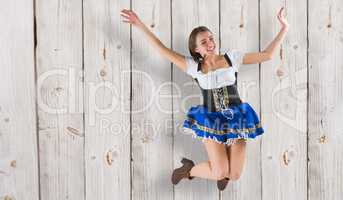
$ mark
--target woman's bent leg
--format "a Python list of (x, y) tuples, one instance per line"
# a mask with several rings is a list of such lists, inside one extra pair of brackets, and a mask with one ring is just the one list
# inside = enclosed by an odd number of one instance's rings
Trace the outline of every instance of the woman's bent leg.
[(229, 174), (229, 178), (234, 181), (239, 179), (242, 173), (244, 167), (246, 154), (246, 142), (244, 139), (240, 139), (234, 144), (229, 146), (227, 157), (228, 157), (230, 161), (229, 162), (230, 165), (229, 170), (230, 168)]
[(220, 180), (226, 177), (229, 177), (229, 163), (226, 150), (225, 144), (221, 144), (209, 139), (207, 139), (203, 141), (209, 158), (209, 161), (203, 162), (194, 166), (191, 171), (190, 174), (192, 176), (209, 179), (216, 180)]

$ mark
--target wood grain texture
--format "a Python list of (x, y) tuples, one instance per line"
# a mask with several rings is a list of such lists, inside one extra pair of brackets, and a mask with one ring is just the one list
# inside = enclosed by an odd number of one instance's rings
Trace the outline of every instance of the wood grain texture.
[(343, 178), (342, 171), (343, 163), (342, 159), (343, 149), (342, 145), (343, 139), (343, 128), (342, 124), (343, 104), (343, 81), (343, 59), (342, 55), (343, 49), (343, 18), (342, 1), (332, 0), (320, 1), (316, 0), (309, 2), (309, 24), (308, 28), (309, 40), (309, 100), (308, 104), (309, 108), (309, 153), (308, 157), (309, 161), (309, 189), (309, 200), (318, 200), (331, 199), (335, 200), (342, 199), (343, 195)]
[[(144, 33), (133, 27), (132, 34), (132, 123), (134, 128), (132, 132), (132, 199), (157, 200), (162, 199), (169, 200), (173, 200), (173, 186), (170, 179), (173, 161), (172, 158), (173, 153), (172, 142), (172, 118), (171, 77), (171, 63), (157, 52), (145, 37)], [(170, 49), (171, 41), (171, 24), (170, 2), (162, 0), (151, 0), (145, 1), (137, 0), (132, 0), (132, 7), (145, 24), (161, 41), (166, 46)]]
[[(296, 199), (303, 200), (341, 200), (343, 195), (342, 181), (343, 126), (341, 122), (343, 111), (343, 55), (343, 2), (338, 0), (302, 0), (298, 1), (228, 0), (209, 1), (203, 0), (146, 0), (77, 0), (73, 1), (51, 0), (37, 0), (33, 1), (13, 0), (1, 2), (0, 11), (0, 71), (0, 199), (9, 200), (19, 199), (48, 200), (73, 199), (77, 200), (90, 199), (108, 200), (112, 199), (139, 200), (243, 199), (272, 200)], [(265, 132), (261, 139), (248, 142), (246, 162), (241, 178), (236, 182), (230, 182), (225, 191), (219, 193), (215, 181), (195, 178), (191, 181), (184, 179), (174, 187), (170, 181), (172, 170), (180, 166), (182, 156), (191, 159), (198, 163), (208, 160), (207, 153), (202, 142), (183, 132), (182, 126), (189, 107), (203, 103), (200, 88), (187, 74), (158, 54), (140, 31), (123, 22), (119, 12), (125, 8), (134, 10), (144, 22), (165, 45), (184, 55), (190, 55), (188, 49), (188, 37), (193, 28), (204, 24), (213, 31), (219, 53), (232, 49), (248, 52), (263, 51), (281, 29), (276, 15), (281, 6), (285, 6), (290, 28), (283, 43), (271, 61), (265, 62), (260, 65), (242, 65), (239, 72), (238, 83), (240, 96), (260, 114)]]
[[(236, 49), (245, 52), (259, 52), (259, 44), (258, 1), (231, 0), (229, 1), (221, 1), (220, 11), (221, 17), (220, 29), (221, 53), (224, 53), (229, 50)], [(247, 146), (245, 165), (241, 177), (238, 181), (229, 182), (228, 188), (222, 192), (222, 199), (235, 199), (239, 200), (246, 199), (261, 199), (262, 186), (261, 185), (261, 160), (260, 149), (261, 137), (257, 141), (248, 141)], [(238, 87), (240, 95), (243, 101), (249, 103), (259, 115), (260, 110), (259, 71), (259, 64), (253, 64), (251, 65), (241, 65), (238, 76)]]
[(84, 2), (84, 48), (85, 82), (85, 130), (86, 134), (85, 143), (85, 157), (86, 199), (92, 199), (107, 200), (115, 198), (118, 199), (130, 199), (131, 193), (131, 176), (130, 169), (131, 155), (130, 132), (131, 128), (130, 117), (130, 91), (131, 87), (130, 80), (130, 26), (121, 22), (120, 13), (121, 9), (126, 8), (130, 8), (130, 2), (126, 0), (122, 1), (113, 0), (109, 1), (88, 0)]
[[(306, 100), (307, 94), (307, 51), (306, 34), (307, 28), (306, 15), (307, 11), (306, 6), (306, 1), (299, 1), (295, 2), (291, 1), (261, 1), (260, 9), (261, 39), (261, 49), (263, 50), (276, 35), (280, 29), (280, 24), (277, 18), (277, 13), (282, 6), (286, 7), (287, 18), (291, 26), (281, 46), (277, 48), (277, 52), (271, 61), (266, 62), (261, 65), (261, 106), (262, 122), (266, 132), (262, 142), (262, 199), (273, 199), (277, 200), (286, 199), (307, 199), (307, 115), (306, 117), (307, 110)], [(276, 70), (284, 70), (284, 76), (278, 76)]]
[[(174, 131), (174, 168), (180, 167), (182, 165), (180, 162), (182, 157), (186, 157), (193, 160), (196, 164), (208, 160), (207, 153), (203, 144), (201, 141), (182, 131), (182, 126), (185, 119), (187, 110), (193, 105), (200, 104), (202, 103), (202, 96), (199, 87), (191, 77), (186, 74), (175, 66), (173, 68), (173, 80), (176, 85), (173, 90), (175, 97), (173, 101), (174, 117), (174, 122), (175, 126)], [(189, 1), (173, 0), (172, 3), (172, 41), (174, 50), (184, 55), (190, 55), (188, 48), (188, 38), (193, 28), (203, 25), (208, 27), (214, 34), (216, 42), (219, 42), (219, 6), (218, 1), (195, 0)], [(184, 199), (219, 199), (219, 193), (215, 181), (195, 178), (191, 181), (187, 180), (182, 180), (175, 188), (175, 199), (179, 200)]]
[(34, 49), (34, 38), (33, 5), (31, 1), (19, 0), (2, 1), (0, 8), (0, 24), (1, 28), (0, 35), (0, 42), (1, 46), (0, 51), (0, 118), (0, 199), (27, 199), (38, 200), (39, 196), (38, 156), (37, 145), (37, 137), (36, 116), (35, 93)]
[(36, 1), (37, 47), (36, 55), (37, 59), (37, 83), (38, 103), (40, 164), (41, 194), (42, 199), (58, 200), (65, 199), (84, 199), (85, 190), (84, 185), (85, 180), (84, 173), (84, 136), (82, 100), (78, 101), (78, 91), (83, 89), (78, 87), (80, 80), (77, 74), (82, 73), (82, 1), (45, 1)]

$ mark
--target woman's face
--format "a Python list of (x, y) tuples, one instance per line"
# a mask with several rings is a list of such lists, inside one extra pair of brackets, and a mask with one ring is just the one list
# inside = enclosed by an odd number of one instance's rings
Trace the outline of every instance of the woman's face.
[(211, 32), (207, 31), (203, 32), (198, 33), (196, 40), (196, 45), (195, 52), (199, 53), (203, 58), (205, 56), (203, 55), (211, 54), (215, 54), (216, 45), (213, 34)]

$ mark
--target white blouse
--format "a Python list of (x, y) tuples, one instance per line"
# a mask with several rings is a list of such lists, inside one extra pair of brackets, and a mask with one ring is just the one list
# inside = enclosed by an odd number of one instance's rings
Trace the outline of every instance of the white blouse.
[(232, 63), (232, 67), (230, 67), (220, 68), (213, 71), (209, 71), (209, 72), (205, 74), (200, 69), (198, 72), (198, 65), (191, 56), (186, 56), (186, 58), (187, 68), (186, 73), (192, 77), (197, 79), (199, 84), (202, 89), (210, 89), (219, 88), (225, 86), (232, 85), (234, 84), (236, 80), (235, 76), (235, 72), (238, 72), (240, 66), (243, 62), (244, 52), (236, 49), (234, 50), (229, 50), (225, 52), (228, 56)]

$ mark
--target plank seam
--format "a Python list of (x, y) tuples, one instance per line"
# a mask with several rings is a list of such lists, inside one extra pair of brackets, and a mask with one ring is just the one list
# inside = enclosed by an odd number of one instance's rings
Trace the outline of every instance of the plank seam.
[[(172, 123), (172, 133), (171, 131), (172, 137), (172, 170), (173, 170), (175, 162), (174, 163), (174, 159), (175, 153), (174, 155), (175, 148), (174, 139), (174, 130), (175, 126), (174, 125), (175, 121), (174, 114), (174, 103), (173, 99), (175, 98), (171, 98), (172, 114), (171, 113)], [(170, 47), (173, 51), (173, 11), (172, 7), (173, 3), (173, 0), (170, 0), (170, 33), (171, 31), (170, 38)], [(171, 73), (170, 78), (172, 83), (173, 83), (173, 64), (171, 61), (170, 66), (170, 71)], [(172, 199), (175, 200), (175, 187), (176, 186), (172, 185)], [(174, 95), (173, 85), (171, 84), (171, 94)]]
[(309, 161), (308, 163), (309, 157), (309, 114), (309, 0), (307, 0), (306, 3), (306, 14), (307, 14), (306, 18), (307, 34), (306, 32), (307, 48), (306, 57), (307, 61), (306, 65), (307, 69), (307, 78), (306, 76), (307, 84), (306, 82), (307, 89), (306, 87), (307, 93), (307, 97), (306, 112), (306, 125), (307, 123), (306, 132), (306, 175), (307, 175), (306, 180), (307, 181), (306, 186), (306, 196), (307, 200), (309, 200)]
[(81, 19), (82, 33), (81, 37), (82, 43), (82, 49), (81, 56), (82, 62), (81, 66), (82, 70), (82, 77), (83, 95), (83, 106), (82, 104), (83, 112), (82, 116), (83, 120), (83, 130), (84, 134), (83, 143), (83, 156), (84, 178), (84, 200), (86, 200), (86, 189), (87, 185), (86, 180), (87, 182), (86, 171), (86, 135), (85, 112), (85, 93), (86, 95), (85, 88), (85, 82), (84, 59), (84, 54), (85, 48), (84, 50), (85, 45), (84, 28), (84, 2), (85, 1), (81, 0)]
[[(130, 200), (132, 200), (133, 193), (132, 189), (133, 183), (133, 172), (132, 174), (133, 168), (132, 162), (133, 160), (132, 141), (133, 140), (132, 133), (132, 123), (133, 119), (132, 110), (133, 97), (132, 78), (132, 39), (132, 26), (130, 23), (130, 48), (130, 63), (129, 61), (130, 69), (130, 114), (129, 118), (130, 124), (130, 132), (129, 130), (130, 136), (130, 148), (129, 146), (130, 152), (130, 174)], [(130, 5), (130, 10), (132, 10), (132, 0), (129, 1)]]
[(37, 80), (38, 76), (37, 71), (37, 53), (36, 55), (37, 47), (37, 28), (36, 9), (36, 0), (32, 0), (33, 7), (33, 41), (34, 45), (33, 52), (33, 60), (34, 74), (35, 102), (35, 108), (36, 128), (36, 139), (37, 159), (37, 168), (38, 174), (37, 172), (38, 180), (38, 199), (41, 200), (41, 184), (40, 179), (41, 181), (40, 174), (40, 164), (39, 137), (39, 125), (38, 106), (38, 95), (37, 88), (38, 90), (37, 84)]
[[(258, 33), (259, 47), (259, 53), (261, 50), (261, 9), (261, 0), (258, 0)], [(260, 153), (260, 181), (261, 191), (261, 195), (260, 199), (262, 200), (263, 198), (263, 180), (262, 157), (262, 146), (263, 140), (261, 140), (260, 143), (260, 149), (259, 147)], [(261, 63), (258, 64), (259, 70), (258, 68), (259, 74), (259, 116), (262, 122), (262, 103), (261, 92), (262, 94), (261, 85)]]

